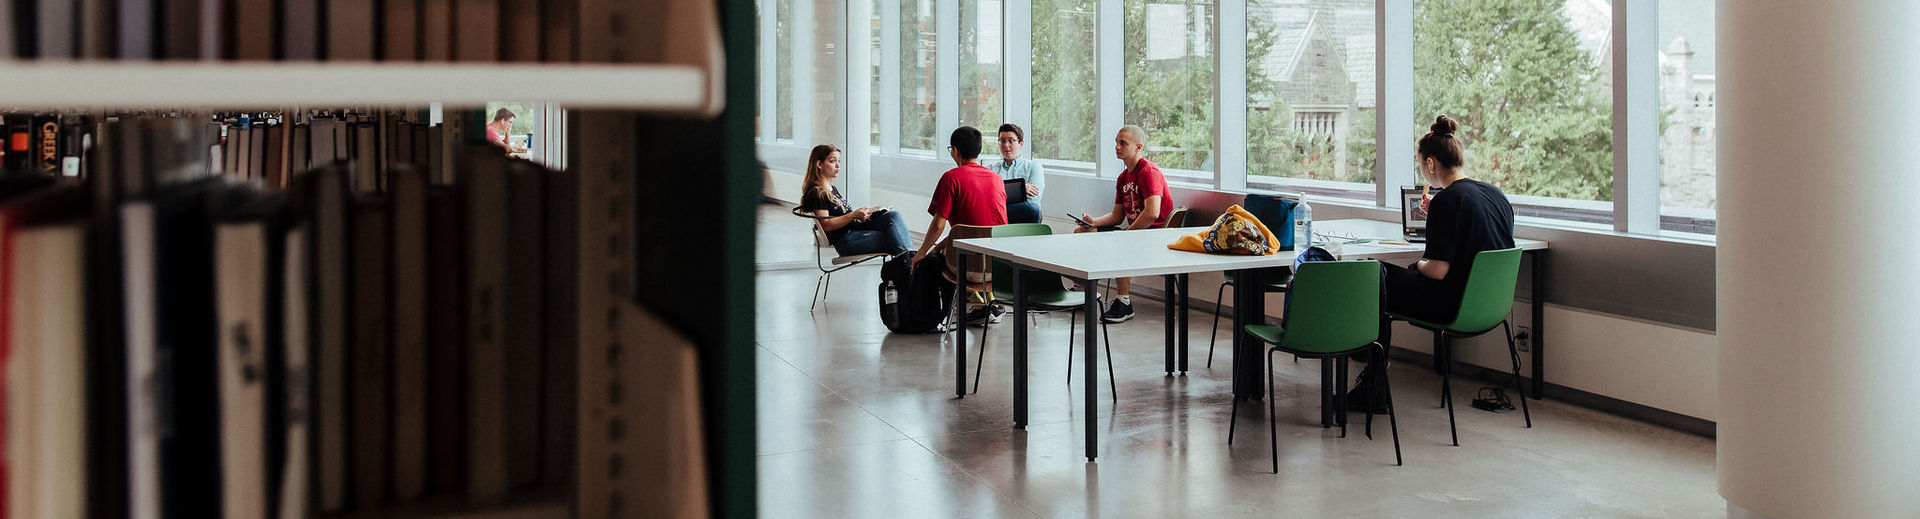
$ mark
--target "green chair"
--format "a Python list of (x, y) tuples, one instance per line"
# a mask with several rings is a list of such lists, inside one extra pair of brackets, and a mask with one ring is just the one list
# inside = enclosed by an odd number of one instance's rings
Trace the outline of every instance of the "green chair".
[[(1034, 270), (1020, 272), (1029, 311), (1070, 311), (1070, 322), (1077, 322), (1077, 313), (1084, 307), (1084, 294), (1066, 291), (1058, 273)], [(1001, 225), (992, 227), (992, 238), (1051, 235), (1052, 229), (1045, 224), (1035, 223)], [(1016, 295), (1012, 290), (1012, 283), (997, 283), (993, 290), (993, 301), (1010, 305), (1014, 303)], [(1006, 262), (997, 260), (992, 263), (993, 278), (1011, 280), (1015, 274), (1012, 266)], [(1110, 388), (1117, 400), (1117, 386), (1113, 379), (1113, 371), (1110, 341), (1106, 336), (1106, 322), (1101, 324), (1103, 338), (1106, 342)], [(973, 392), (977, 393), (980, 376), (984, 362), (987, 333), (983, 330), (981, 352), (977, 361)], [(1071, 375), (1073, 339), (1078, 326), (1069, 326), (1070, 334), (1068, 348), (1069, 384)]]
[[(1442, 405), (1448, 409), (1449, 425), (1453, 446), (1459, 446), (1451, 399), (1450, 378), (1453, 339), (1475, 337), (1493, 331), (1497, 326), (1505, 331), (1512, 367), (1513, 381), (1517, 390), (1521, 387), (1519, 358), (1507, 316), (1511, 311), (1516, 286), (1521, 249), (1517, 248), (1483, 251), (1476, 255), (1468, 277), (1459, 312), (1450, 324), (1433, 323), (1390, 312), (1385, 314), (1389, 319), (1402, 321), (1435, 333), (1435, 366), (1442, 377)], [(1520, 398), (1526, 428), (1532, 425), (1523, 388)]]
[[(1273, 345), (1267, 352), (1267, 384), (1269, 391), (1269, 431), (1274, 473), (1278, 471), (1277, 432), (1273, 375), (1273, 353), (1283, 352), (1306, 358), (1337, 362), (1337, 380), (1345, 381), (1347, 359), (1355, 354), (1366, 353), (1373, 356), (1369, 365), (1377, 364), (1386, 354), (1385, 347), (1377, 341), (1381, 311), (1381, 265), (1373, 260), (1348, 261), (1311, 262), (1302, 265), (1294, 277), (1292, 291), (1294, 303), (1285, 308), (1283, 326), (1249, 325), (1244, 328), (1247, 333)], [(1397, 420), (1391, 400), (1390, 382), (1381, 369), (1380, 383), (1386, 399), (1397, 465), (1403, 464), (1397, 433)], [(1335, 384), (1335, 406), (1344, 408), (1346, 401), (1345, 384)], [(1232, 442), (1238, 407), (1236, 400), (1230, 422), (1228, 443)], [(1371, 439), (1372, 407), (1368, 406), (1366, 436)], [(1340, 420), (1341, 438), (1346, 436), (1346, 422)]]

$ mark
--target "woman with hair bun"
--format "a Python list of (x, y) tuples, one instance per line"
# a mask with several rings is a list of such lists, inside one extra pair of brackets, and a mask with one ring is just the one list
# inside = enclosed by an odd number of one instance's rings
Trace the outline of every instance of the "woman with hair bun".
[[(1463, 148), (1456, 135), (1458, 124), (1447, 115), (1439, 115), (1426, 134), (1417, 141), (1418, 168), (1426, 183), (1439, 191), (1423, 198), (1422, 204), (1428, 211), (1428, 235), (1422, 259), (1405, 267), (1385, 263), (1385, 310), (1424, 321), (1438, 323), (1451, 322), (1458, 313), (1472, 263), (1479, 252), (1513, 248), (1514, 212), (1505, 194), (1495, 186), (1466, 177), (1464, 170)], [(1350, 394), (1354, 396), (1351, 409), (1361, 409), (1374, 393), (1362, 387), (1368, 385), (1364, 378)]]

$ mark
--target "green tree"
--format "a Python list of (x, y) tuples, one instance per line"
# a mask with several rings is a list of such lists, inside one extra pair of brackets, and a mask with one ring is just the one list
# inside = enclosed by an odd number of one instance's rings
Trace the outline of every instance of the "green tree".
[[(1163, 168), (1202, 169), (1206, 167), (1214, 149), (1213, 128), (1213, 97), (1214, 69), (1208, 41), (1196, 42), (1190, 35), (1207, 31), (1191, 13), (1199, 6), (1210, 16), (1212, 1), (1151, 2), (1140, 0), (1129, 0), (1124, 5), (1125, 19), (1125, 121), (1147, 129), (1150, 159)], [(1188, 46), (1181, 57), (1161, 60), (1147, 59), (1149, 31), (1176, 34)], [(1149, 5), (1177, 5), (1181, 7), (1183, 25), (1176, 27), (1147, 27)]]
[(1093, 0), (1032, 0), (1032, 93), (1034, 101), (1032, 127), (1027, 129), (1031, 153), (1037, 157), (1094, 162), (1099, 133), (1096, 110), (1098, 79), (1095, 69), (1095, 6)]
[(1506, 193), (1592, 200), (1612, 199), (1611, 98), (1598, 84), (1599, 68), (1579, 45), (1557, 0), (1417, 0), (1415, 6), (1415, 108), (1422, 135), (1436, 114), (1447, 114), (1460, 122), (1459, 137), (1468, 151), (1467, 169), (1476, 177), (1501, 186)]

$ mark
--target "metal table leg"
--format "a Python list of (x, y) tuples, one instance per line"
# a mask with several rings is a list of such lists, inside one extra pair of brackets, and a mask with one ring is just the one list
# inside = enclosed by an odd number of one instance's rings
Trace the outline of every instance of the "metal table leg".
[(1175, 334), (1177, 326), (1175, 321), (1176, 299), (1175, 275), (1170, 275), (1163, 275), (1164, 313), (1163, 329), (1164, 333), (1164, 353), (1165, 371), (1168, 376), (1172, 375), (1176, 368), (1175, 355)]
[(1028, 422), (1028, 410), (1027, 391), (1028, 375), (1027, 361), (1028, 331), (1027, 296), (1023, 285), (1024, 271), (1016, 266), (1011, 284), (1015, 295), (1014, 310), (1013, 364), (1014, 420), (1016, 428), (1024, 428)]
[(1240, 358), (1257, 359), (1262, 357), (1261, 341), (1245, 332), (1246, 325), (1263, 323), (1265, 315), (1264, 290), (1244, 290), (1237, 287), (1257, 287), (1264, 286), (1260, 268), (1236, 271), (1236, 283), (1233, 339), (1235, 360), (1234, 367), (1234, 393), (1237, 398), (1260, 400), (1264, 376), (1261, 372), (1262, 367), (1259, 362), (1237, 362)]
[(1183, 375), (1188, 369), (1189, 317), (1190, 317), (1188, 292), (1189, 284), (1189, 274), (1178, 274), (1178, 301), (1177, 318), (1179, 323), (1177, 336), (1178, 344), (1178, 369)]
[[(962, 255), (958, 258), (959, 272), (954, 293), (950, 322), (954, 326), (955, 344), (956, 396), (963, 399), (966, 394), (967, 379), (965, 366), (967, 362), (965, 307), (967, 285), (966, 280), (966, 256)], [(939, 268), (937, 266), (927, 268)], [(958, 253), (957, 248), (954, 253)]]
[[(1098, 340), (1099, 299), (1096, 290), (1086, 290), (1084, 294), (1083, 319), (1085, 347), (1084, 363), (1085, 373), (1083, 378), (1085, 406), (1085, 437), (1086, 457), (1090, 463), (1096, 458), (1097, 446), (1097, 406), (1096, 401), (1097, 383), (1097, 359), (1100, 352)], [(1080, 280), (1083, 286), (1092, 287), (1090, 280)]]

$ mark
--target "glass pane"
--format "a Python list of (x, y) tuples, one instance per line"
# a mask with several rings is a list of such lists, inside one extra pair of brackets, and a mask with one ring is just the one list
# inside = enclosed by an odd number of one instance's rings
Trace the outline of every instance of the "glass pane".
[(1662, 123), (1660, 196), (1663, 230), (1713, 234), (1716, 205), (1714, 23), (1714, 2), (1710, 0), (1666, 0), (1659, 5), (1661, 49), (1659, 55)]
[(1001, 99), (1002, 45), (1001, 0), (960, 0), (960, 82), (959, 116), (960, 124), (973, 126), (982, 131), (985, 143), (981, 156), (991, 156), (999, 153), (996, 139), (985, 137), (994, 134), (1002, 119)]
[(1096, 108), (1098, 85), (1095, 69), (1095, 37), (1096, 17), (1094, 0), (1032, 0), (1032, 113), (1034, 121), (1028, 132), (1028, 145), (1034, 157), (1093, 162), (1099, 143), (1110, 142), (1111, 136), (1098, 136)]
[(880, 145), (880, 128), (882, 87), (881, 82), (881, 68), (884, 63), (882, 51), (881, 33), (882, 19), (882, 5), (880, 0), (873, 0), (871, 8), (870, 48), (869, 61), (871, 65), (871, 87), (869, 91), (871, 120), (869, 129), (870, 153), (877, 153)]
[(901, 121), (901, 147), (907, 149), (934, 150), (937, 41), (936, 37), (934, 0), (902, 0), (900, 37)]
[[(1459, 135), (1466, 150), (1466, 173), (1473, 178), (1492, 183), (1511, 196), (1536, 196), (1607, 202), (1612, 199), (1611, 7), (1602, 2), (1565, 2), (1558, 0), (1415, 0), (1415, 135), (1424, 135), (1437, 114), (1448, 114), (1460, 123)], [(1606, 212), (1579, 219), (1612, 222), (1610, 208)]]
[[(1127, 0), (1124, 4), (1125, 34), (1125, 123), (1142, 126), (1148, 133), (1146, 156), (1162, 168), (1198, 170), (1212, 169), (1213, 140), (1213, 87), (1215, 70), (1210, 51), (1213, 45), (1211, 23), (1213, 1), (1207, 0), (1163, 1)], [(1112, 135), (1101, 135), (1100, 142), (1110, 143)]]
[(793, 125), (793, 112), (795, 105), (793, 74), (793, 9), (791, 0), (774, 0), (776, 7), (776, 36), (777, 40), (776, 91), (777, 102), (776, 139), (790, 139), (794, 138)]
[[(1247, 134), (1249, 183), (1263, 183), (1261, 176), (1373, 183), (1376, 158), (1374, 138), (1375, 115), (1375, 2), (1371, 0), (1254, 0), (1248, 5), (1247, 38)], [(1372, 196), (1372, 187), (1356, 185), (1368, 196)]]

